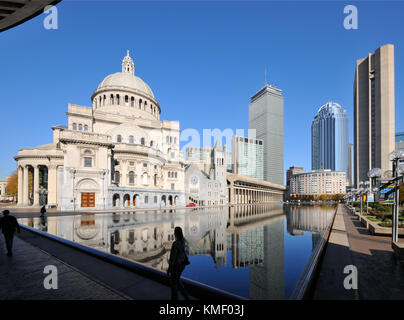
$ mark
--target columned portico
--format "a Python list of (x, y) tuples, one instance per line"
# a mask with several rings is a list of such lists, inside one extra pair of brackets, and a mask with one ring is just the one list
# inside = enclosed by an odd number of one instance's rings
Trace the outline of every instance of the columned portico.
[(37, 165), (35, 167), (34, 165), (34, 170), (33, 189), (33, 204), (34, 206), (38, 206), (39, 204), (39, 166)]
[(27, 165), (26, 164), (23, 168), (23, 193), (22, 197), (23, 201), (23, 205), (29, 205), (29, 185), (29, 178), (28, 180), (29, 173), (29, 169)]

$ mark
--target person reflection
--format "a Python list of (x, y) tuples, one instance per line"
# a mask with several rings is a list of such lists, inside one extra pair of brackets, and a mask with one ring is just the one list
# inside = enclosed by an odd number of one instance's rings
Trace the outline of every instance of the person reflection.
[(183, 235), (181, 227), (176, 226), (174, 232), (175, 240), (173, 244), (170, 252), (169, 265), (167, 272), (167, 274), (170, 278), (171, 289), (172, 293), (171, 298), (173, 300), (178, 300), (178, 288), (186, 300), (190, 300), (188, 294), (186, 291), (180, 278), (183, 271), (186, 265), (190, 264), (185, 249), (186, 241)]

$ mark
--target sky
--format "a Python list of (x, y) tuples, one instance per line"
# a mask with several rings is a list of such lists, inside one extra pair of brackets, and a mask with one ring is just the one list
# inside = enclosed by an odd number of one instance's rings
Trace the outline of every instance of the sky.
[[(350, 123), (350, 142), (353, 134), (353, 84), (356, 60), (364, 57), (384, 44), (390, 43), (395, 45), (396, 131), (404, 131), (403, 89), (404, 65), (400, 48), (404, 48), (404, 18), (404, 1), (389, 2), (385, 1), (259, 1), (255, 2), (233, 1), (175, 1), (82, 1), (64, 0), (58, 4), (58, 30), (44, 29), (44, 20), (48, 14), (42, 14), (27, 22), (0, 34), (0, 116), (2, 128), (0, 142), (0, 178), (11, 174), (16, 168), (14, 157), (19, 149), (52, 143), (52, 125), (67, 124), (67, 103), (91, 106), (90, 96), (108, 74), (121, 71), (121, 62), (128, 49), (135, 65), (135, 74), (143, 79), (151, 88), (162, 109), (161, 119), (180, 121), (181, 130), (193, 128), (202, 133), (202, 129), (248, 129), (248, 108), (250, 97), (264, 86), (266, 69), (268, 82), (281, 89), (284, 97), (284, 168), (295, 165), (311, 170), (311, 123), (318, 109), (328, 101), (338, 102), (348, 112)], [(358, 8), (358, 29), (344, 29), (344, 7), (349, 4)]]

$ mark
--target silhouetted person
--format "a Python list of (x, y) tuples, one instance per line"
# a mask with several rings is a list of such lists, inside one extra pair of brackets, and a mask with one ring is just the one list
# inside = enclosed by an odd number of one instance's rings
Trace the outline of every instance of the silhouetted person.
[(12, 250), (13, 240), (14, 234), (16, 230), (20, 233), (20, 227), (15, 217), (8, 214), (10, 214), (9, 210), (4, 210), (3, 212), (3, 216), (0, 220), (0, 228), (1, 228), (4, 235), (7, 249), (7, 256), (12, 256)]
[(181, 227), (176, 227), (174, 230), (175, 240), (172, 246), (170, 253), (169, 263), (169, 267), (166, 274), (170, 277), (170, 281), (172, 290), (171, 300), (178, 300), (178, 288), (186, 300), (189, 300), (189, 297), (180, 279), (182, 273), (186, 265), (190, 263), (186, 254), (185, 249), (185, 241)]
[(46, 210), (45, 206), (42, 206), (41, 211), (40, 209), (41, 215), (42, 216), (44, 216), (45, 212), (46, 214)]

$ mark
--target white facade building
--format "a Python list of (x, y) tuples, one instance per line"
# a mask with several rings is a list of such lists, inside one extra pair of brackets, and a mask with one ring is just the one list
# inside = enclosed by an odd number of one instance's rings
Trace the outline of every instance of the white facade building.
[(290, 180), (290, 194), (305, 195), (339, 194), (345, 194), (347, 181), (346, 180), (346, 171), (332, 171), (328, 169), (324, 170), (315, 170), (311, 172), (307, 173), (303, 173), (291, 175)]
[[(184, 163), (182, 154), (179, 149), (179, 139), (180, 129), (179, 122), (160, 120), (161, 108), (149, 86), (140, 78), (134, 75), (134, 64), (128, 52), (122, 62), (122, 71), (107, 76), (91, 95), (92, 107), (68, 104), (68, 126), (53, 126), (53, 142), (39, 147), (21, 149), (15, 158), (18, 169), (18, 205), (40, 205), (40, 190), (47, 190), (47, 204), (56, 206), (62, 210), (77, 210), (83, 208), (108, 209), (114, 207), (161, 207), (185, 204), (184, 181)], [(33, 194), (28, 193), (28, 183), (29, 175), (33, 176)]]

